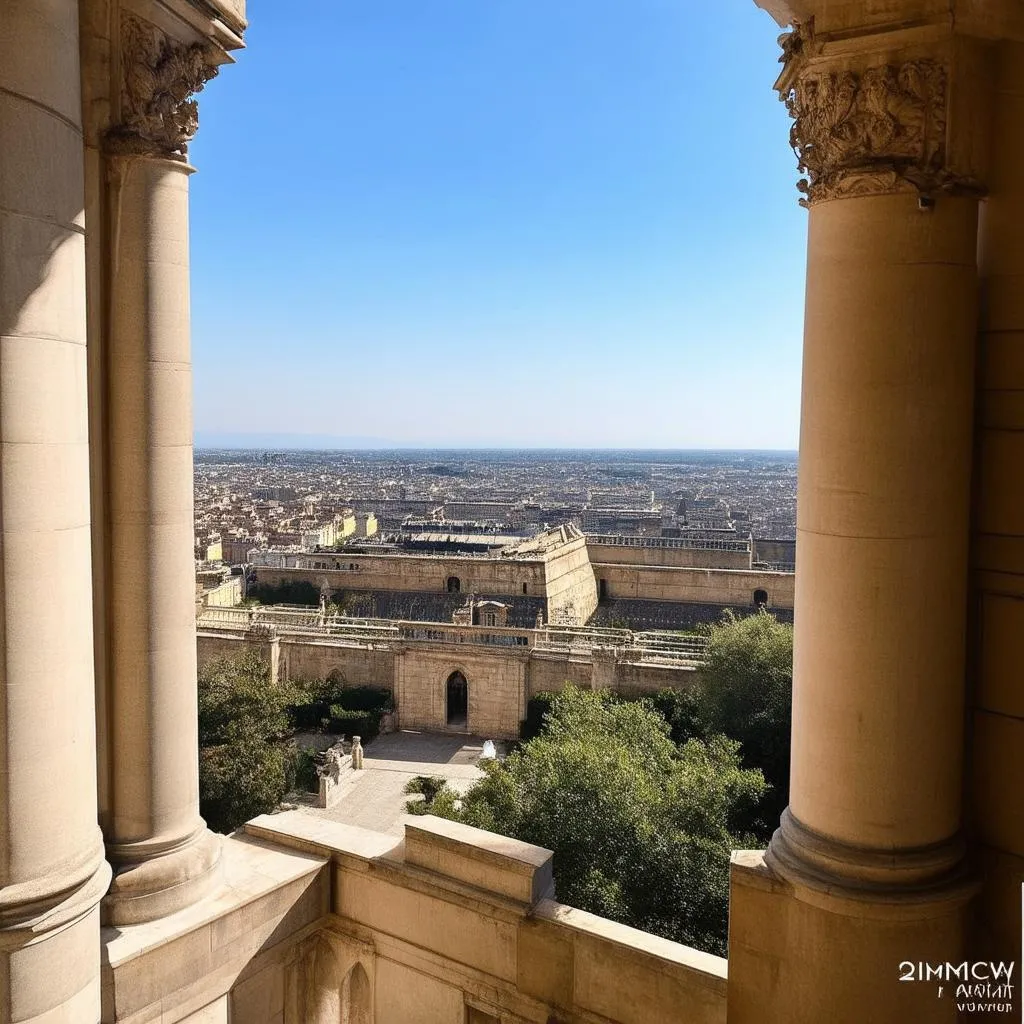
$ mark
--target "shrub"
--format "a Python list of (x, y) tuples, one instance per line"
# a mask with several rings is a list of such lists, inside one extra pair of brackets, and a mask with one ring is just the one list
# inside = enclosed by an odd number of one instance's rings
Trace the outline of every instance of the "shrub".
[(252, 817), (275, 810), (289, 787), (289, 752), (281, 744), (268, 744), (249, 736), (238, 741), (200, 749), (200, 792), (201, 812), (211, 829), (221, 832), (231, 832)]
[(347, 689), (343, 689), (337, 692), (336, 700), (344, 709), (362, 711), (389, 712), (394, 710), (393, 696), (390, 690), (376, 687), (362, 686)]
[(446, 780), (439, 776), (416, 776), (408, 781), (403, 790), (407, 794), (423, 794), (426, 803), (431, 803), (446, 784)]
[(287, 708), (294, 696), (287, 686), (273, 686), (270, 681), (270, 665), (249, 651), (238, 657), (214, 661), (205, 667), (198, 677), (200, 808), (210, 827), (219, 831), (231, 831), (255, 815), (274, 810), (289, 787), (292, 778), (293, 752), (282, 740), (289, 728)]
[(677, 744), (682, 744), (692, 738), (699, 738), (703, 736), (703, 728), (700, 715), (700, 699), (695, 687), (683, 690), (664, 689), (647, 698), (650, 704), (665, 720), (669, 727), (671, 739)]
[(339, 705), (331, 705), (330, 710), (330, 718), (328, 727), (331, 732), (350, 736), (359, 735), (363, 741), (368, 742), (378, 735), (380, 714), (345, 708)]
[(294, 774), (294, 785), (301, 790), (308, 792), (317, 792), (319, 788), (319, 780), (314, 750), (310, 748), (301, 748), (295, 753)]
[(307, 703), (289, 705), (287, 710), (294, 728), (308, 731), (321, 729), (324, 721), (330, 717), (329, 705), (321, 701), (311, 701)]
[(443, 777), (433, 776), (416, 776), (408, 781), (403, 790), (407, 794), (413, 795), (422, 794), (423, 800), (411, 800), (406, 802), (405, 809), (407, 813), (415, 815), (424, 815), (434, 813), (434, 807), (435, 801), (439, 794), (446, 790), (446, 781)]

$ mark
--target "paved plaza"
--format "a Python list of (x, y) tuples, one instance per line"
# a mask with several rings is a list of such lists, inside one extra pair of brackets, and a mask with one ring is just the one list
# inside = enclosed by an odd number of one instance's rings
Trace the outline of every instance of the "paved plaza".
[[(307, 808), (308, 812), (339, 822), (402, 836), (406, 802), (411, 798), (402, 791), (409, 780), (419, 775), (444, 777), (452, 788), (464, 793), (482, 775), (478, 763), (485, 740), (479, 737), (403, 731), (379, 737), (366, 747), (364, 768), (335, 806), (329, 809)], [(496, 741), (498, 756), (504, 756), (505, 745)]]

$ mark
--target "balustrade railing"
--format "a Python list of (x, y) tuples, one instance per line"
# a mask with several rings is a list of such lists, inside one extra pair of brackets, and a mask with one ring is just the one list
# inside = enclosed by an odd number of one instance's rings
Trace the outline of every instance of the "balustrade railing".
[(707, 657), (707, 637), (661, 631), (631, 631), (623, 628), (551, 625), (538, 629), (528, 629), (373, 619), (360, 619), (325, 614), (316, 609), (300, 606), (258, 607), (252, 608), (206, 608), (197, 619), (198, 629), (246, 631), (256, 628), (271, 628), (282, 637), (344, 643), (392, 643), (470, 645), (527, 649), (545, 653), (592, 658), (595, 650), (608, 651), (621, 661), (699, 664)]

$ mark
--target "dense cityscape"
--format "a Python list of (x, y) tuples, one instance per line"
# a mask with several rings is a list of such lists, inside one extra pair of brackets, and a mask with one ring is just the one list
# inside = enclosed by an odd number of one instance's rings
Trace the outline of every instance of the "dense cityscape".
[(585, 533), (675, 538), (696, 535), (785, 540), (795, 538), (796, 453), (770, 452), (430, 451), (250, 451), (206, 449), (195, 454), (196, 558), (244, 564), (249, 549), (331, 547), (348, 539), (383, 545), (418, 535), (490, 533), (522, 538), (549, 527), (572, 523)]

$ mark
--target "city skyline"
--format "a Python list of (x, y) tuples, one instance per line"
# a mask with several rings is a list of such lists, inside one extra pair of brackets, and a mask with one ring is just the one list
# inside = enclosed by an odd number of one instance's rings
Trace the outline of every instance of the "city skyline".
[[(203, 96), (203, 130), (192, 147), (193, 341), (197, 432), (356, 436), (416, 447), (757, 448), (791, 450), (797, 447), (806, 214), (797, 204), (795, 160), (787, 145), (789, 118), (769, 87), (776, 73), (775, 25), (763, 12), (736, 3), (718, 14), (714, 34), (699, 30), (686, 4), (644, 0), (628, 8), (614, 2), (517, 5), (514, 11), (442, 0), (425, 13), (385, 3), (344, 8), (312, 2), (299, 22), (269, 4), (252, 4), (249, 47)], [(289, 53), (305, 56), (302, 75), (281, 74)]]

